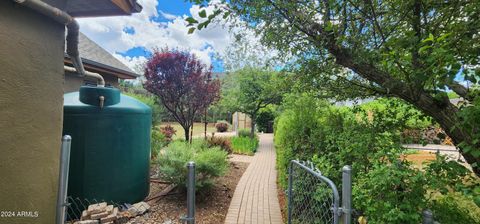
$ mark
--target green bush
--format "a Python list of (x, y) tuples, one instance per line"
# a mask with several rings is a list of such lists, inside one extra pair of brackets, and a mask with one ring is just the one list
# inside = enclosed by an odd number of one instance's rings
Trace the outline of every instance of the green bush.
[(445, 195), (439, 195), (434, 197), (430, 204), (431, 209), (433, 212), (435, 220), (443, 224), (450, 224), (469, 223), (473, 224), (480, 223), (480, 208), (473, 203), (471, 199), (466, 197), (459, 193), (448, 193)]
[(250, 137), (251, 130), (249, 129), (240, 129), (238, 132), (238, 136), (241, 137)]
[(152, 161), (156, 161), (155, 160), (158, 156), (162, 148), (166, 146), (169, 142), (166, 138), (164, 134), (159, 130), (157, 128), (153, 128), (151, 132), (151, 157)]
[(182, 141), (174, 141), (165, 149), (165, 153), (158, 158), (160, 175), (162, 179), (166, 180), (178, 185), (181, 188), (186, 188), (187, 172), (186, 164), (190, 161), (194, 161), (196, 164), (196, 191), (203, 191), (211, 187), (214, 182), (215, 178), (219, 177), (224, 175), (228, 168), (227, 153), (218, 147), (207, 148), (205, 142), (199, 141), (194, 141), (190, 144)]
[(356, 178), (353, 190), (353, 203), (357, 209), (363, 213), (367, 218), (369, 223), (421, 223), (421, 211), (426, 206), (426, 201), (424, 196), (426, 192), (425, 187), (425, 177), (422, 172), (410, 168), (409, 164), (398, 161), (393, 164), (381, 163), (376, 163), (369, 172), (355, 177)]
[(123, 93), (127, 95), (137, 99), (138, 100), (149, 106), (152, 110), (152, 126), (156, 126), (160, 124), (162, 120), (162, 114), (165, 114), (165, 110), (163, 106), (164, 105), (159, 105), (156, 97), (152, 95), (148, 94), (142, 94), (130, 92), (125, 92)]
[(258, 147), (259, 142), (258, 137), (253, 138), (253, 139), (249, 137), (232, 137), (231, 141), (233, 152), (238, 154), (253, 155), (256, 151)]
[(272, 109), (272, 105), (271, 107), (264, 108), (260, 110), (257, 116), (256, 121), (256, 126), (258, 131), (261, 132), (268, 133), (269, 130), (275, 118), (274, 110)]
[(279, 172), (279, 182), (284, 189), (287, 184), (287, 172), (289, 163), (292, 159), (311, 160), (322, 173), (340, 185), (341, 181), (341, 168), (345, 165), (351, 165), (354, 171), (353, 186), (353, 198), (355, 209), (371, 223), (419, 223), (421, 219), (421, 211), (426, 208), (429, 200), (427, 192), (438, 191), (440, 185), (450, 185), (449, 190), (464, 192), (471, 191), (472, 199), (476, 196), (474, 188), (459, 184), (466, 180), (466, 169), (461, 169), (456, 162), (449, 163), (443, 162), (448, 166), (440, 167), (432, 164), (424, 171), (415, 169), (407, 162), (400, 160), (402, 154), (406, 152), (401, 143), (401, 131), (406, 127), (424, 125), (420, 118), (410, 119), (407, 115), (418, 112), (406, 110), (400, 114), (397, 108), (401, 106), (399, 102), (388, 100), (375, 101), (369, 104), (353, 107), (338, 107), (330, 106), (327, 102), (319, 100), (307, 93), (297, 95), (290, 95), (285, 98), (282, 112), (275, 122), (275, 144), (277, 152), (277, 165)]
[(319, 134), (322, 127), (319, 118), (321, 115), (321, 110), (327, 105), (323, 102), (319, 101), (307, 94), (300, 95), (290, 95), (285, 98), (284, 109), (283, 113), (275, 120), (275, 146), (277, 154), (277, 168), (279, 172), (279, 181), (281, 186), (286, 188), (287, 184), (287, 174), (289, 163), (292, 159), (309, 160), (314, 153), (316, 148), (320, 148), (316, 143), (321, 143)]

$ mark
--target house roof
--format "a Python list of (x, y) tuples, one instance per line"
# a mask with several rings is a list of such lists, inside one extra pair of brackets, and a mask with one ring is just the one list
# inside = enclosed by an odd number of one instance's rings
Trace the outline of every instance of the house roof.
[[(79, 35), (79, 52), (85, 67), (87, 71), (95, 72), (103, 74), (110, 74), (118, 77), (124, 79), (134, 79), (141, 75), (138, 75), (108, 52), (86, 36), (82, 32)], [(65, 63), (71, 65), (70, 57), (65, 53)]]
[(131, 15), (133, 13), (137, 13), (142, 10), (142, 6), (136, 2), (138, 0), (69, 0), (67, 2), (66, 11), (71, 15), (75, 17), (81, 17), (104, 16)]

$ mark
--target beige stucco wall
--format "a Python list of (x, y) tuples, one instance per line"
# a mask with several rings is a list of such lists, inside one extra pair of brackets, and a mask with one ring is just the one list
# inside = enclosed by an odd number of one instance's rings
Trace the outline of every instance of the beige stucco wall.
[[(41, 15), (7, 0), (1, 0), (0, 5), (0, 213), (0, 223), (16, 224), (21, 223), (54, 223), (57, 192), (60, 144), (62, 131), (63, 95), (63, 88), (64, 26), (54, 22)], [(65, 0), (46, 0), (60, 8), (64, 7)], [(37, 217), (4, 217), (9, 211), (15, 214), (27, 216), (39, 216)]]
[[(65, 93), (74, 92), (79, 91), (80, 87), (85, 84), (85, 78), (80, 77), (76, 74), (74, 73), (66, 72), (65, 75), (64, 88), (63, 88)], [(110, 75), (102, 74), (103, 77), (107, 86), (111, 86), (116, 87), (118, 88), (119, 84), (118, 78), (114, 76)], [(96, 83), (96, 79), (88, 79), (89, 83)]]

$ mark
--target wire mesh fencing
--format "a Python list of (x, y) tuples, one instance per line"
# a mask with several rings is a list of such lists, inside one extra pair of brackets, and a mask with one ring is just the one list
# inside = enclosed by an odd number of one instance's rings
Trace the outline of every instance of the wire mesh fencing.
[[(336, 185), (329, 179), (323, 176), (319, 170), (315, 168), (311, 162), (305, 162), (293, 160), (290, 165), (289, 172), (288, 203), (288, 223), (291, 224), (338, 224), (341, 217), (345, 221), (343, 222), (349, 224), (349, 217), (344, 217), (349, 215), (351, 209), (348, 206), (349, 203), (347, 198), (347, 207), (340, 207), (340, 197)], [(344, 194), (348, 195), (348, 191)]]

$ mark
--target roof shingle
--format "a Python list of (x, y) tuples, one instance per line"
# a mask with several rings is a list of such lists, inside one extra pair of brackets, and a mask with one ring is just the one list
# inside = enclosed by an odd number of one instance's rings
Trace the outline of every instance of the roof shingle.
[(140, 76), (133, 71), (100, 46), (86, 36), (82, 32), (79, 35), (79, 52), (82, 59), (84, 59), (84, 63), (89, 64), (93, 64), (97, 66), (103, 67), (107, 69), (112, 69), (117, 70), (122, 73), (131, 76), (137, 77)]

